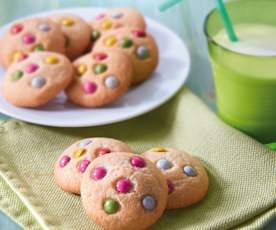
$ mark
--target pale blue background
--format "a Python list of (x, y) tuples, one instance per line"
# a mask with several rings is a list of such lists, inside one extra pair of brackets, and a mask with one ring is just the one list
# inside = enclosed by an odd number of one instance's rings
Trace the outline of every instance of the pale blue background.
[[(185, 0), (180, 4), (164, 13), (159, 13), (157, 6), (164, 1), (158, 0), (89, 0), (0, 0), (0, 26), (15, 19), (24, 16), (34, 13), (48, 10), (66, 7), (85, 7), (89, 6), (108, 7), (133, 6), (141, 10), (144, 14), (161, 22), (169, 27), (181, 36), (188, 46), (192, 57), (192, 68), (187, 85), (209, 105), (214, 111), (215, 109), (213, 83), (210, 67), (208, 60), (205, 38), (203, 32), (203, 25), (204, 19), (209, 11), (214, 7), (214, 0)], [(0, 230), (9, 230), (18, 229), (20, 228), (0, 212)], [(274, 223), (270, 224), (266, 229), (276, 229), (276, 219)], [(5, 116), (0, 114), (0, 119), (8, 119)]]

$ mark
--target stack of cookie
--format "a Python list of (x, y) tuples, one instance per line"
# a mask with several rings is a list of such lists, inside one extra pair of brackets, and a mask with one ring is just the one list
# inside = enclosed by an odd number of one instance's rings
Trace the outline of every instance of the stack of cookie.
[(184, 152), (176, 149), (159, 147), (147, 151), (141, 155), (133, 154), (131, 148), (126, 144), (118, 140), (107, 138), (87, 138), (74, 143), (61, 154), (56, 163), (54, 173), (56, 183), (65, 191), (81, 195), (82, 204), (89, 218), (96, 223), (109, 230), (130, 230), (146, 229), (157, 221), (166, 209), (184, 208), (196, 203), (203, 199), (208, 189), (208, 177), (206, 172), (199, 160)]
[(155, 40), (146, 30), (146, 24), (142, 15), (134, 9), (120, 8), (106, 11), (96, 16), (90, 23), (78, 16), (70, 14), (51, 15), (48, 17), (27, 19), (13, 23), (9, 29), (0, 39), (0, 63), (7, 69), (3, 86), (3, 93), (6, 99), (15, 106), (24, 107), (36, 107), (44, 105), (57, 96), (63, 90), (71, 102), (84, 107), (99, 107), (113, 103), (127, 91), (129, 87), (142, 82), (152, 75), (158, 64), (158, 50)]

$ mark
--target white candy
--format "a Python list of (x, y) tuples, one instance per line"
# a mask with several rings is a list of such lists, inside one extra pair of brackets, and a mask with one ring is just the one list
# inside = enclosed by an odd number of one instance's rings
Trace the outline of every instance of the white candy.
[(119, 79), (118, 81), (117, 77), (113, 76), (110, 76), (106, 78), (105, 83), (106, 87), (110, 88), (114, 88), (118, 87), (119, 83)]
[(31, 86), (34, 88), (40, 88), (44, 86), (46, 82), (46, 79), (43, 77), (36, 77), (32, 79)]

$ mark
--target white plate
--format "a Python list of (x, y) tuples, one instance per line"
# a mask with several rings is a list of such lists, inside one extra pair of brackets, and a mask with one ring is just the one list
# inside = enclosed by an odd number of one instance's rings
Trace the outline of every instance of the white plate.
[[(50, 126), (65, 127), (77, 127), (94, 126), (113, 123), (129, 119), (140, 115), (150, 111), (158, 107), (172, 97), (181, 87), (187, 79), (190, 67), (190, 59), (188, 51), (182, 40), (173, 32), (157, 22), (151, 19), (147, 18), (148, 31), (154, 36), (157, 41), (160, 53), (160, 62), (158, 67), (152, 77), (143, 83), (131, 89), (121, 98), (115, 103), (107, 107), (92, 109), (78, 107), (66, 102), (64, 95), (60, 95), (55, 99), (44, 106), (36, 109), (17, 108), (8, 103), (3, 97), (2, 92), (0, 92), (0, 112), (9, 116), (32, 123)], [(105, 9), (93, 8), (75, 8), (73, 9), (64, 9), (37, 14), (36, 16), (48, 15), (52, 13), (61, 13), (66, 12), (79, 15), (88, 20)], [(7, 29), (9, 24), (0, 29), (0, 35)], [(0, 76), (4, 75), (4, 70), (0, 67)], [(0, 77), (0, 88), (2, 83), (3, 77)]]

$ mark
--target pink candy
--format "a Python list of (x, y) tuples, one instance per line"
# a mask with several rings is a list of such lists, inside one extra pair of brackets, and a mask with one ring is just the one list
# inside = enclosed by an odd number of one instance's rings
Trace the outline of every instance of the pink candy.
[(92, 171), (91, 178), (95, 180), (99, 180), (103, 178), (103, 176), (104, 178), (107, 172), (105, 168), (103, 167), (97, 167)]
[(145, 37), (146, 36), (146, 32), (144, 30), (138, 29), (136, 30), (134, 30), (132, 31), (135, 36), (138, 37)]
[(23, 37), (23, 42), (26, 44), (30, 44), (34, 43), (36, 39), (34, 35), (29, 33), (27, 35), (26, 33)]
[(71, 158), (68, 156), (66, 155), (62, 157), (59, 163), (60, 167), (64, 168), (62, 167), (64, 167), (70, 162)]
[(95, 83), (91, 82), (87, 82), (83, 85), (83, 89), (86, 94), (91, 94), (95, 92), (97, 88), (97, 85)]
[(13, 34), (17, 34), (23, 30), (23, 25), (21, 24), (15, 24), (15, 25), (11, 27), (10, 32)]
[(107, 54), (103, 53), (95, 53), (93, 56), (96, 61), (101, 61), (107, 58)]
[(146, 164), (144, 160), (144, 159), (138, 156), (135, 156), (131, 158), (130, 161), (131, 165), (137, 167), (142, 168), (143, 166), (144, 168)]
[(33, 63), (30, 64), (25, 67), (25, 71), (30, 74), (31, 73), (35, 72), (38, 68), (38, 65)]
[(169, 194), (173, 192), (174, 190), (174, 186), (171, 181), (167, 180), (168, 190), (168, 192)]
[(105, 17), (105, 14), (99, 14), (94, 18), (97, 20), (99, 20)]
[(90, 161), (88, 160), (82, 160), (78, 166), (79, 171), (82, 173), (84, 173), (86, 169), (90, 163)]
[(130, 180), (128, 179), (121, 179), (117, 181), (116, 186), (116, 190), (121, 193), (128, 193), (132, 187), (132, 184)]

